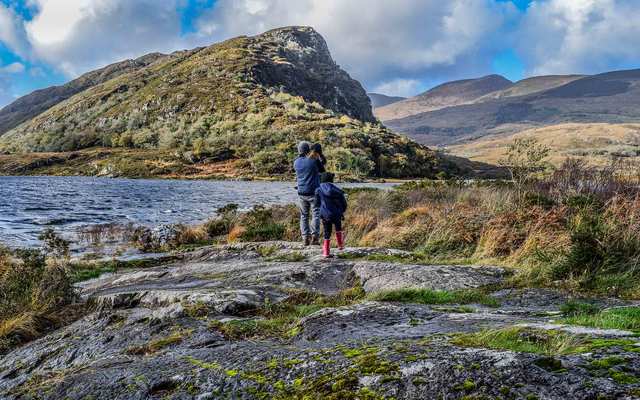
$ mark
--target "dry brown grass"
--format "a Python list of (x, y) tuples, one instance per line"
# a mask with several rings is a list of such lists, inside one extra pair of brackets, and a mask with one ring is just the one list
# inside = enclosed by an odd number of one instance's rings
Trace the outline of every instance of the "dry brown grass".
[[(557, 166), (563, 163), (567, 157), (577, 157), (585, 160), (592, 165), (603, 166), (610, 163), (612, 157), (625, 154), (640, 149), (638, 145), (640, 141), (640, 124), (619, 124), (597, 123), (582, 124), (578, 123), (567, 123), (555, 125), (529, 129), (514, 134), (506, 135), (499, 134), (487, 136), (459, 145), (450, 146), (449, 149), (453, 154), (473, 160), (496, 164), (505, 156), (509, 145), (517, 138), (536, 138), (538, 142), (550, 148), (551, 153), (548, 161)], [(628, 157), (637, 160), (638, 156)]]
[[(77, 296), (67, 273), (66, 258), (60, 258), (60, 252), (56, 249), (45, 245), (42, 251), (36, 250), (21, 250), (11, 251), (0, 248), (0, 354), (15, 346), (40, 336), (60, 323), (76, 316), (77, 312), (71, 312), (67, 309)], [(54, 234), (50, 234), (49, 239), (49, 244), (53, 244)]]

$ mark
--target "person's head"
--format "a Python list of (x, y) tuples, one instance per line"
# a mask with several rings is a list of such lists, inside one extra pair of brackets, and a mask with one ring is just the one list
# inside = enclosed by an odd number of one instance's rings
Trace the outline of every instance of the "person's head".
[(311, 147), (311, 151), (318, 154), (318, 155), (322, 155), (322, 145), (319, 143), (314, 143)]
[(311, 145), (309, 142), (305, 141), (300, 141), (297, 146), (298, 152), (301, 156), (305, 156), (309, 154), (311, 150)]
[(335, 176), (333, 173), (329, 172), (325, 172), (320, 175), (320, 179), (321, 183), (333, 183), (334, 181)]

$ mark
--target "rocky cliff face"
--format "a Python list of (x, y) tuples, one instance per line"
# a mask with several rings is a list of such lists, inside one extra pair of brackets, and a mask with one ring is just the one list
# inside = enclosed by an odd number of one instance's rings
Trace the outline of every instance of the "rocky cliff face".
[(251, 74), (258, 83), (301, 97), (310, 102), (317, 102), (327, 108), (365, 122), (374, 122), (370, 101), (360, 83), (353, 79), (335, 63), (323, 38), (314, 29), (307, 27), (291, 27), (277, 29), (267, 32), (255, 39), (250, 48), (276, 62), (259, 62), (252, 69)]
[[(9, 353), (0, 360), (0, 396), (4, 399), (257, 399), (401, 399), (466, 398), (563, 399), (636, 398), (640, 385), (635, 375), (640, 367), (637, 339), (633, 332), (562, 325), (549, 322), (568, 298), (560, 292), (545, 289), (499, 290), (487, 295), (486, 304), (452, 305), (422, 304), (365, 300), (363, 296), (390, 290), (412, 288), (443, 290), (461, 290), (504, 284), (505, 271), (496, 267), (418, 265), (358, 260), (357, 256), (407, 256), (399, 250), (355, 248), (344, 251), (349, 259), (320, 260), (317, 249), (303, 248), (295, 243), (257, 243), (207, 248), (183, 255), (182, 261), (147, 269), (109, 274), (77, 285), (89, 309), (87, 315), (72, 324)], [(500, 347), (503, 336), (530, 350), (516, 351)], [(499, 338), (487, 344), (465, 344), (462, 337), (483, 338)], [(545, 355), (531, 350), (541, 348), (557, 339), (563, 340), (561, 348), (549, 347)], [(599, 300), (604, 307), (624, 304), (618, 300)]]

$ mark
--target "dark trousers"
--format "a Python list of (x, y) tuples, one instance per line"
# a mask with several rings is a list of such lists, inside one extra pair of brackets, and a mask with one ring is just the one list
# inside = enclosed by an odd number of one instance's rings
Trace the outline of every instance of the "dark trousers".
[(332, 230), (332, 226), (335, 226), (335, 228), (337, 232), (342, 231), (342, 221), (338, 219), (339, 220), (328, 220), (322, 219), (323, 230), (324, 238), (325, 240), (329, 240), (331, 238)]

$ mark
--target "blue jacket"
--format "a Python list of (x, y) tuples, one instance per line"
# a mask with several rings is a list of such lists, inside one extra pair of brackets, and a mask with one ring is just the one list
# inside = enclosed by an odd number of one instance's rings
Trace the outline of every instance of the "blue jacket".
[(317, 160), (309, 158), (305, 156), (299, 156), (294, 162), (294, 167), (296, 174), (298, 194), (305, 196), (313, 196), (316, 190), (320, 185), (320, 178)]
[(337, 186), (331, 183), (321, 183), (319, 188), (316, 191), (316, 201), (320, 206), (320, 215), (322, 219), (330, 221), (342, 220), (344, 214), (347, 208), (347, 201), (344, 192)]

